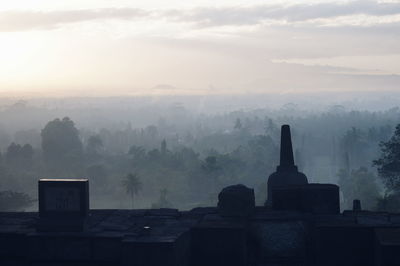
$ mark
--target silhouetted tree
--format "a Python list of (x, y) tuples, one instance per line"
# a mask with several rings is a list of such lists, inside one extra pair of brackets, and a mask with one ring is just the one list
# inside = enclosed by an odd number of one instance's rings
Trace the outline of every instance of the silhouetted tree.
[(400, 193), (400, 124), (396, 126), (394, 134), (388, 141), (380, 143), (381, 155), (379, 159), (373, 161), (373, 163), (378, 169), (378, 173), (383, 182), (389, 191)]
[(361, 166), (363, 163), (365, 149), (367, 148), (368, 142), (365, 141), (363, 132), (359, 129), (354, 127), (352, 127), (350, 131), (349, 129), (345, 134), (342, 139), (342, 144), (345, 151), (347, 152), (354, 167)]
[(107, 169), (101, 164), (96, 164), (88, 167), (86, 170), (87, 175), (90, 181), (94, 183), (96, 185), (104, 185), (107, 183), (106, 181), (108, 174)]
[(133, 163), (139, 163), (143, 160), (144, 160), (146, 156), (146, 152), (144, 148), (139, 146), (131, 146), (128, 152), (128, 154), (132, 157), (133, 161)]
[(16, 145), (13, 141), (8, 147), (7, 149), (6, 156), (6, 164), (11, 167), (18, 167), (20, 162), (21, 152), (21, 145), (17, 144)]
[(31, 145), (29, 144), (25, 144), (21, 149), (20, 154), (21, 152), (21, 157), (24, 168), (29, 169), (31, 168), (33, 163), (33, 159), (34, 151)]
[(122, 185), (125, 187), (126, 191), (126, 193), (130, 195), (131, 199), (132, 209), (134, 208), (134, 196), (138, 194), (142, 189), (142, 184), (137, 174), (135, 172), (134, 174), (130, 173), (124, 177), (122, 181)]
[(82, 163), (83, 147), (82, 143), (79, 137), (79, 132), (75, 127), (74, 122), (67, 117), (66, 117), (61, 120), (57, 119), (49, 122), (41, 132), (43, 156), (48, 166), (66, 172), (72, 172), (80, 167), (81, 163)]
[(378, 199), (377, 208), (378, 211), (393, 212), (399, 212), (400, 210), (400, 193), (396, 193), (388, 194), (390, 193), (385, 193), (385, 194), (382, 198)]
[(163, 141), (161, 143), (161, 153), (164, 157), (166, 155), (167, 151), (167, 144), (165, 139), (163, 139)]
[(30, 144), (26, 144), (23, 146), (14, 143), (11, 143), (7, 149), (6, 158), (6, 162), (9, 167), (19, 169), (30, 169), (32, 165), (33, 157), (34, 152), (32, 147)]
[(146, 134), (150, 137), (151, 140), (157, 139), (156, 138), (158, 135), (158, 130), (156, 126), (152, 125), (151, 125), (147, 127), (146, 126), (145, 132), (146, 130)]
[(89, 155), (99, 155), (104, 146), (103, 147), (103, 142), (100, 136), (98, 135), (94, 135), (96, 136), (90, 136), (87, 142), (86, 151)]
[(213, 172), (220, 169), (220, 168), (217, 164), (217, 160), (216, 156), (209, 156), (205, 158), (205, 162), (202, 167), (205, 171), (209, 172)]
[(351, 208), (353, 200), (357, 199), (361, 200), (363, 208), (371, 210), (375, 209), (377, 206), (378, 200), (380, 196), (378, 187), (376, 183), (376, 179), (373, 173), (369, 172), (367, 168), (361, 166), (358, 170), (352, 170), (350, 174), (345, 169), (340, 170), (338, 174), (339, 180), (339, 184), (340, 188), (343, 193), (344, 201), (344, 206), (347, 208)]
[(154, 209), (163, 208), (171, 208), (172, 206), (172, 205), (167, 198), (168, 190), (164, 188), (160, 190), (160, 196), (158, 202), (154, 203), (153, 203), (151, 207)]
[(33, 204), (36, 200), (33, 199), (28, 195), (24, 193), (11, 191), (0, 191), (0, 211), (20, 211), (25, 209), (33, 205)]
[(242, 124), (240, 119), (238, 117), (235, 122), (234, 128), (235, 130), (239, 130), (242, 129)]

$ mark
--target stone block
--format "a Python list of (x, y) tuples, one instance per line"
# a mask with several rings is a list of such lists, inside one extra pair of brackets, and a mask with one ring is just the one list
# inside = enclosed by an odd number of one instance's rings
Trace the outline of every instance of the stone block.
[(121, 258), (122, 242), (123, 236), (122, 234), (114, 233), (108, 233), (104, 234), (93, 236), (93, 260), (99, 262), (108, 261), (118, 263)]
[(179, 217), (180, 215), (179, 211), (177, 209), (165, 208), (162, 208), (158, 209), (151, 209), (146, 212), (146, 215), (149, 216), (163, 216), (168, 217), (170, 216), (175, 217)]
[(28, 266), (29, 264), (26, 260), (22, 259), (7, 259), (0, 257), (0, 265), (3, 266)]
[(255, 221), (251, 223), (250, 230), (250, 235), (254, 242), (257, 249), (256, 253), (259, 260), (266, 263), (271, 261), (280, 260), (304, 261), (306, 256), (307, 233), (307, 227), (305, 223), (301, 221), (289, 220), (284, 221), (280, 220), (266, 221)]
[(340, 210), (339, 187), (333, 184), (309, 184), (302, 187), (301, 199), (302, 211), (317, 214), (339, 214)]
[(397, 226), (400, 226), (400, 214), (390, 214), (389, 219), (390, 223)]
[(375, 231), (375, 266), (396, 266), (400, 265), (400, 228), (376, 228)]
[(86, 261), (82, 262), (66, 262), (60, 261), (62, 262), (55, 261), (53, 262), (31, 262), (27, 265), (32, 266), (115, 266), (115, 264), (104, 263), (94, 262), (90, 262)]
[(353, 266), (355, 265), (370, 266), (374, 265), (374, 239), (373, 228), (369, 227), (359, 226), (354, 225), (354, 226), (316, 226), (313, 233), (313, 246), (312, 253), (314, 256), (314, 265), (323, 266)]
[(28, 235), (28, 259), (32, 261), (88, 261), (92, 259), (92, 244), (90, 236), (86, 236), (77, 234), (76, 235), (60, 234), (54, 234), (37, 233)]
[(0, 233), (0, 258), (4, 259), (5, 258), (25, 258), (27, 254), (27, 246), (26, 235), (24, 234), (11, 233), (7, 234), (2, 233), (1, 235)]
[(126, 266), (157, 266), (161, 265), (166, 266), (188, 266), (190, 250), (190, 236), (189, 232), (186, 232), (177, 236), (150, 236), (128, 237), (122, 241), (122, 261), (121, 265)]
[(319, 214), (339, 214), (340, 210), (339, 192), (339, 188), (337, 185), (329, 184), (306, 184), (308, 185), (294, 186), (289, 186), (275, 187), (272, 191), (273, 195), (272, 208), (275, 210), (285, 210), (298, 211)]
[(272, 209), (276, 211), (302, 211), (301, 197), (302, 195), (302, 186), (279, 186), (281, 187), (276, 187), (272, 188)]
[(239, 185), (228, 186), (221, 191), (218, 196), (218, 210), (221, 216), (232, 217), (244, 217), (248, 216), (254, 212), (255, 208), (255, 199), (254, 190), (247, 187), (239, 184)]
[(39, 213), (40, 219), (37, 226), (37, 230), (42, 232), (59, 231), (82, 231), (85, 229), (86, 221), (89, 211), (89, 185), (87, 179), (39, 179)]
[(367, 213), (363, 214), (361, 213), (356, 216), (357, 223), (361, 225), (368, 226), (375, 226), (373, 227), (389, 225), (390, 223), (389, 216), (386, 214), (377, 214)]
[(223, 265), (238, 266), (242, 266), (246, 265), (247, 255), (247, 240), (245, 226), (240, 223), (215, 221), (213, 222), (207, 222), (197, 225), (191, 229), (191, 251), (192, 249), (191, 265), (196, 266), (218, 266)]

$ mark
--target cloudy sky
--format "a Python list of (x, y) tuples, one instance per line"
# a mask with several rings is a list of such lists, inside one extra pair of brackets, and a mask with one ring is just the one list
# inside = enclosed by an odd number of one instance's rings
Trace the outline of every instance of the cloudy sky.
[(190, 0), (184, 1), (166, 0), (71, 0), (65, 1), (43, 0), (0, 0), (0, 93), (4, 95), (30, 94), (35, 95), (92, 95), (155, 94), (287, 93), (337, 91), (400, 91), (400, 0), (367, 0), (345, 1), (310, 0), (271, 0), (267, 1), (251, 0)]

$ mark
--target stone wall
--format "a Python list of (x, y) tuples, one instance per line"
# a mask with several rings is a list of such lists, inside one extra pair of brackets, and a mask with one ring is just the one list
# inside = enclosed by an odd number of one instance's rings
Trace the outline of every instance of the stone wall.
[(257, 206), (250, 217), (222, 217), (216, 208), (201, 208), (180, 212), (174, 209), (136, 210), (91, 210), (87, 230), (83, 232), (36, 232), (36, 225), (38, 218), (38, 213), (0, 213), (0, 266), (17, 265), (136, 265), (140, 266), (171, 265), (183, 266), (192, 265), (241, 265), (319, 265), (323, 266), (334, 265), (364, 265), (399, 265), (400, 243), (400, 215), (362, 211), (358, 212), (347, 211), (337, 215), (320, 215), (290, 211), (273, 211)]

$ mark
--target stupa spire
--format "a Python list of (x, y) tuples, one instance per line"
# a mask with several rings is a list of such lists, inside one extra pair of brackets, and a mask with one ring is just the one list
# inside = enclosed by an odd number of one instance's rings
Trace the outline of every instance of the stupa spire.
[(289, 167), (294, 166), (294, 161), (292, 144), (291, 137), (290, 126), (288, 125), (283, 125), (281, 131), (281, 137), (280, 158), (280, 166), (283, 167), (287, 166)]
[(303, 185), (308, 183), (307, 177), (302, 173), (298, 172), (298, 168), (294, 163), (294, 159), (290, 128), (290, 125), (283, 125), (281, 128), (281, 136), (280, 159), (280, 164), (277, 168), (277, 170), (275, 173), (271, 174), (268, 180), (268, 201), (270, 205), (272, 201), (272, 191), (273, 187), (277, 187), (297, 185)]
[(277, 168), (277, 171), (297, 171), (297, 168), (294, 163), (294, 159), (292, 143), (291, 136), (290, 126), (288, 125), (283, 125), (281, 128), (281, 136), (280, 157), (280, 164)]

